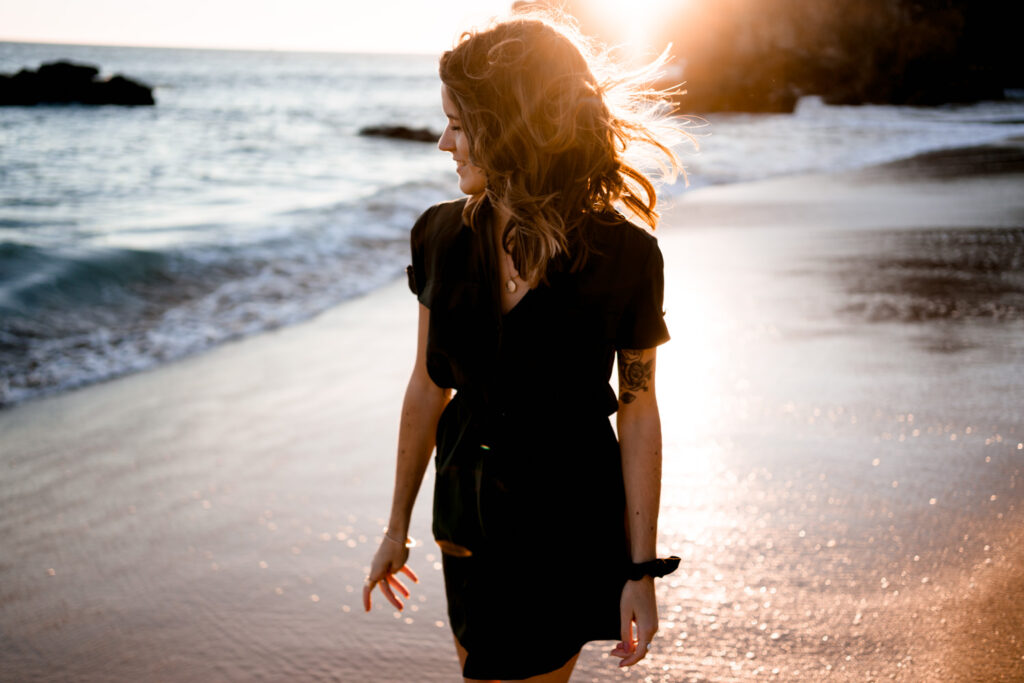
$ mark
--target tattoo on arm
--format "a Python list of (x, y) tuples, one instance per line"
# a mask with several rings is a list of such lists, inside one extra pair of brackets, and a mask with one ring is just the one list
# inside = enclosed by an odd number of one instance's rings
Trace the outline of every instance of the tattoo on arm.
[(636, 393), (640, 391), (647, 392), (652, 374), (653, 359), (643, 362), (643, 352), (639, 350), (624, 350), (619, 350), (618, 359), (620, 400), (627, 405), (637, 398)]

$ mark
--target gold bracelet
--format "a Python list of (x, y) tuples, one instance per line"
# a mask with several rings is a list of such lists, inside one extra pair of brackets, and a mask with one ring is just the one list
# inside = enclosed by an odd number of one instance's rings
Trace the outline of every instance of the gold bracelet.
[(412, 548), (416, 546), (416, 541), (410, 537), (406, 537), (405, 543), (394, 538), (388, 534), (388, 529), (386, 526), (383, 530), (384, 536), (386, 539), (391, 541), (397, 544), (402, 545), (407, 548)]

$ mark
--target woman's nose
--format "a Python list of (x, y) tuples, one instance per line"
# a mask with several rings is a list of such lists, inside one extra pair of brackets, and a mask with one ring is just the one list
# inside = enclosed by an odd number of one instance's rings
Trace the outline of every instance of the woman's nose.
[(446, 127), (438, 141), (438, 147), (441, 151), (450, 152), (454, 150), (454, 145), (451, 140), (452, 136), (451, 131)]

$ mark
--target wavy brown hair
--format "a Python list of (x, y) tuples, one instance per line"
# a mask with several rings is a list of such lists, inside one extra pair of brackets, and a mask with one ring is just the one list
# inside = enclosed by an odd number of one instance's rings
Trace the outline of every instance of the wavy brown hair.
[(654, 229), (658, 220), (656, 190), (646, 173), (623, 159), (627, 152), (645, 151), (648, 159), (655, 158), (663, 174), (673, 179), (683, 169), (671, 146), (682, 133), (668, 100), (672, 92), (654, 90), (650, 85), (665, 61), (667, 52), (646, 68), (629, 74), (617, 69), (604, 51), (582, 37), (571, 22), (560, 16), (530, 14), (511, 17), (484, 30), (462, 34), (455, 47), (441, 56), (439, 74), (457, 108), (470, 145), (471, 162), (483, 170), (488, 180), (485, 192), (468, 199), (465, 218), (476, 228), (484, 198), (510, 215), (501, 240), (523, 278), (532, 283), (545, 278), (549, 261), (562, 254), (570, 255), (573, 270), (581, 268), (592, 250), (582, 226), (590, 216), (602, 220), (619, 205)]

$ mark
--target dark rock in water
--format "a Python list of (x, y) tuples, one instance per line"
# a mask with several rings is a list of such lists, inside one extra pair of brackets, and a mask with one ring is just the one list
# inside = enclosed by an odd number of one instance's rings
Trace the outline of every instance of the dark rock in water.
[(96, 82), (90, 94), (96, 99), (85, 100), (90, 104), (146, 105), (151, 105), (155, 104), (150, 87), (119, 75), (115, 75), (108, 80)]
[(426, 128), (411, 128), (404, 126), (372, 126), (362, 128), (358, 133), (363, 136), (382, 137), (405, 140), (425, 142), (436, 142), (441, 135)]
[(93, 105), (111, 104), (120, 105), (155, 105), (151, 87), (116, 74), (110, 79), (97, 79), (100, 70), (90, 65), (76, 64), (66, 61), (42, 64), (36, 71), (24, 69), (13, 75), (0, 74), (0, 105), (23, 105), (77, 103)]

